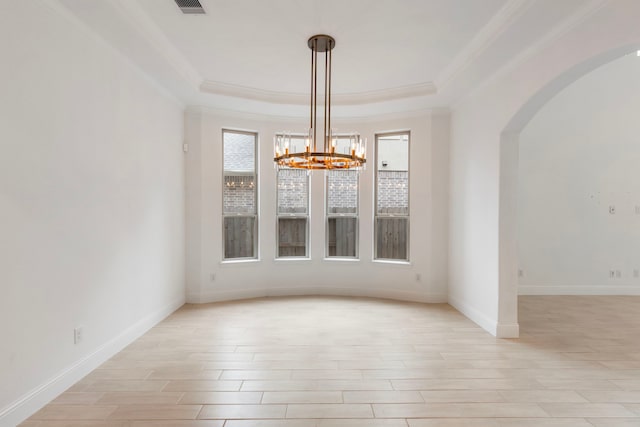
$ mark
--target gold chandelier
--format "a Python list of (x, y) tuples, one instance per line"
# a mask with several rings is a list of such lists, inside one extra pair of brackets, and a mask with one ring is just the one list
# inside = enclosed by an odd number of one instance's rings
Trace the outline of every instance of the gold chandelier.
[[(334, 135), (331, 126), (331, 70), (332, 50), (335, 46), (335, 40), (329, 35), (315, 35), (308, 39), (308, 45), (312, 52), (311, 59), (311, 87), (310, 110), (310, 124), (308, 133), (304, 139), (304, 147), (296, 143), (300, 138), (292, 138), (291, 134), (279, 134), (274, 137), (274, 161), (278, 169), (303, 169), (314, 170), (353, 169), (360, 170), (365, 166), (366, 144), (356, 132), (348, 135)], [(318, 110), (317, 82), (318, 78), (318, 52), (325, 54), (324, 77), (323, 131), (318, 142), (317, 124)]]

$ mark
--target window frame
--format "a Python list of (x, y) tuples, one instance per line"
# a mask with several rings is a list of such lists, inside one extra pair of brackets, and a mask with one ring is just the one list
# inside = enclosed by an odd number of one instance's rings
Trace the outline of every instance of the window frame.
[[(259, 260), (259, 185), (258, 181), (259, 173), (259, 136), (259, 132), (226, 128), (222, 128), (222, 192), (221, 196), (222, 200), (222, 204), (221, 208), (222, 214), (222, 230), (221, 234), (222, 238), (222, 262), (227, 263), (251, 261)], [(241, 213), (231, 213), (225, 212), (224, 194), (227, 176), (249, 176), (253, 177), (255, 214)], [(253, 136), (254, 142), (254, 167), (253, 172), (225, 170), (225, 133)], [(253, 235), (253, 256), (249, 257), (226, 257), (226, 240), (227, 240), (225, 223), (227, 218), (254, 218), (252, 231)]]
[[(374, 194), (373, 217), (373, 261), (380, 262), (407, 264), (411, 263), (410, 252), (410, 227), (411, 199), (410, 195), (411, 183), (411, 167), (410, 163), (411, 141), (411, 130), (399, 130), (397, 131), (382, 132), (375, 134), (375, 150), (374, 179), (373, 188)], [(378, 208), (379, 191), (378, 184), (379, 140), (382, 138), (392, 136), (400, 136), (407, 135), (407, 214), (401, 214), (379, 213)], [(378, 220), (387, 218), (406, 218), (406, 246), (405, 250), (406, 254), (406, 258), (380, 258), (378, 252)]]

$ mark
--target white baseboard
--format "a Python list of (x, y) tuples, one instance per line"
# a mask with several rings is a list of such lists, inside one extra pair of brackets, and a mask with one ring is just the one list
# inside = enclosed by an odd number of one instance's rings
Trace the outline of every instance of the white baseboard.
[(520, 285), (518, 289), (519, 295), (617, 295), (640, 296), (640, 286), (582, 286), (562, 285), (558, 286), (538, 285)]
[(455, 308), (461, 313), (484, 329), (491, 334), (498, 338), (519, 338), (519, 324), (515, 323), (509, 323), (509, 324), (497, 322), (496, 320), (490, 318), (464, 302), (462, 300), (450, 295), (448, 303)]
[(498, 338), (519, 338), (519, 323), (512, 324), (498, 323), (496, 327), (496, 332), (495, 336)]
[(90, 354), (77, 361), (6, 407), (0, 410), (0, 426), (8, 427), (17, 425), (32, 415), (60, 394), (135, 340), (172, 313), (185, 303), (184, 298), (180, 298), (161, 309), (145, 317), (114, 338), (104, 344)]
[(496, 320), (490, 318), (464, 302), (460, 299), (453, 296), (449, 295), (448, 301), (450, 305), (457, 309), (458, 311), (494, 336), (498, 336), (498, 324)]
[(404, 301), (427, 303), (447, 303), (447, 295), (431, 295), (417, 292), (407, 291), (375, 289), (351, 288), (307, 287), (303, 288), (280, 288), (208, 291), (201, 293), (189, 293), (186, 300), (190, 303), (207, 303), (256, 298), (266, 297), (287, 296), (312, 296), (310, 295), (365, 297), (399, 300)]

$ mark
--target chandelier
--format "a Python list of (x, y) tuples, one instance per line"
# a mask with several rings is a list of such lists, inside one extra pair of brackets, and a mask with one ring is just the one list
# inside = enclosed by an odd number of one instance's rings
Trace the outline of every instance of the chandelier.
[[(349, 169), (361, 170), (365, 166), (366, 142), (361, 139), (359, 134), (353, 133), (346, 135), (334, 135), (331, 126), (331, 72), (332, 50), (335, 46), (335, 40), (329, 35), (315, 35), (308, 39), (308, 45), (312, 52), (311, 59), (310, 125), (306, 138), (292, 138), (292, 134), (284, 133), (274, 136), (274, 161), (278, 169), (301, 169), (316, 170)], [(318, 136), (318, 53), (324, 53), (324, 97), (322, 117), (323, 121), (322, 135)], [(304, 147), (296, 142), (304, 139)]]

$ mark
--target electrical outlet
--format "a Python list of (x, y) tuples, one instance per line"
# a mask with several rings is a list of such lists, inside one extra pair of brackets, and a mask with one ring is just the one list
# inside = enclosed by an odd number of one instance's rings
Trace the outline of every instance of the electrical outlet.
[(615, 270), (610, 270), (609, 273), (609, 277), (611, 278), (615, 278), (616, 272), (615, 274)]
[(609, 213), (611, 214), (615, 214), (616, 212), (616, 207), (614, 205), (610, 205), (609, 208)]
[(421, 281), (421, 274), (419, 273), (417, 273), (415, 277), (416, 281), (419, 281), (417, 282)]
[(519, 269), (518, 272), (518, 277), (522, 278), (523, 276), (524, 278), (524, 271), (521, 269)]
[(83, 328), (81, 327), (77, 327), (75, 328), (74, 329), (74, 344), (76, 344), (76, 345), (81, 343), (83, 339)]

